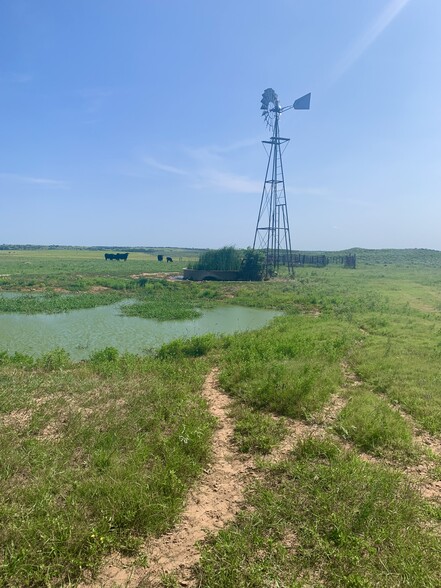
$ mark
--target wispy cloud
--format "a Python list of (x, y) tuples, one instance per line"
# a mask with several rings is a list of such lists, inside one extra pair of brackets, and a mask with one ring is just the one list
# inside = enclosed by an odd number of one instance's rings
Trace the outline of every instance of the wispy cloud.
[(207, 169), (201, 171), (194, 185), (197, 189), (213, 189), (234, 193), (247, 194), (260, 192), (262, 188), (261, 182), (256, 181), (244, 176), (225, 171), (213, 169)]
[(262, 184), (242, 174), (236, 174), (228, 169), (229, 163), (226, 156), (230, 153), (257, 143), (257, 141), (245, 140), (225, 146), (214, 146), (184, 149), (185, 166), (177, 166), (162, 162), (150, 156), (144, 156), (141, 160), (150, 167), (165, 173), (187, 177), (190, 179), (192, 187), (199, 190), (207, 190), (246, 194), (260, 192)]
[(201, 151), (205, 151), (206, 153), (219, 154), (223, 154), (232, 152), (253, 146), (259, 144), (259, 137), (254, 137), (256, 138), (245, 139), (231, 143), (227, 145), (221, 146), (217, 145), (213, 145), (208, 147), (202, 148)]
[(235, 151), (247, 148), (258, 144), (258, 140), (246, 139), (229, 144), (225, 146), (206, 146), (196, 149), (188, 150), (189, 156), (194, 160), (197, 171), (195, 185), (198, 189), (208, 189), (239, 194), (247, 194), (260, 192), (262, 187), (261, 183), (242, 174), (238, 174), (228, 169), (229, 162), (227, 156)]
[(143, 157), (143, 162), (147, 164), (148, 166), (161, 171), (177, 175), (181, 175), (186, 176), (190, 175), (189, 171), (167, 164), (160, 162), (154, 158), (147, 156)]
[(331, 74), (332, 81), (334, 82), (342, 76), (346, 71), (350, 69), (353, 65), (388, 27), (411, 0), (391, 0), (386, 6), (374, 23), (360, 36), (349, 50), (335, 66)]
[(0, 179), (3, 179), (15, 182), (31, 184), (38, 186), (43, 186), (57, 188), (68, 188), (67, 182), (60, 180), (31, 176), (24, 175), (11, 173), (4, 173), (0, 172)]

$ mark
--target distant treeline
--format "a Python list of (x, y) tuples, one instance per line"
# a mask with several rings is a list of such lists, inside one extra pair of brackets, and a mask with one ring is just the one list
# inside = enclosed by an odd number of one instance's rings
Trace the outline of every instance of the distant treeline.
[(75, 246), (53, 245), (34, 245), (26, 244), (22, 245), (2, 244), (0, 246), (0, 250), (14, 250), (18, 251), (29, 250), (67, 250), (90, 251), (124, 251), (157, 255), (157, 251), (177, 252), (183, 255), (187, 254), (196, 256), (207, 249), (193, 248), (163, 247), (136, 247), (114, 246)]
[(319, 255), (303, 254), (293, 254), (292, 257), (293, 264), (296, 266), (307, 266), (324, 267), (330, 264), (338, 264), (343, 265), (343, 267), (355, 269), (356, 267), (356, 255), (352, 253), (353, 254), (333, 255), (329, 256), (323, 254)]
[(424, 266), (437, 267), (441, 267), (441, 251), (429, 249), (374, 249), (352, 248), (351, 249), (339, 251), (298, 251), (292, 252), (295, 258), (306, 256), (320, 258), (329, 258), (330, 263), (341, 263), (346, 256), (355, 255), (357, 266), (366, 265), (394, 265), (406, 267), (419, 265)]

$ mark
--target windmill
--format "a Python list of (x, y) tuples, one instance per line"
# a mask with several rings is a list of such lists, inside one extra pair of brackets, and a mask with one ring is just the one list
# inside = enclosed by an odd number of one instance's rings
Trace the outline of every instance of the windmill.
[(310, 93), (296, 100), (292, 105), (284, 107), (280, 105), (279, 99), (273, 88), (267, 88), (262, 95), (261, 104), (262, 115), (272, 135), (270, 139), (262, 142), (267, 153), (268, 160), (253, 245), (253, 249), (257, 249), (263, 251), (265, 255), (264, 276), (269, 277), (276, 274), (281, 264), (287, 264), (289, 274), (293, 274), (293, 262), (283, 168), (282, 155), (290, 139), (281, 137), (279, 130), (279, 119), (281, 114), (289, 109), (306, 110), (310, 107)]

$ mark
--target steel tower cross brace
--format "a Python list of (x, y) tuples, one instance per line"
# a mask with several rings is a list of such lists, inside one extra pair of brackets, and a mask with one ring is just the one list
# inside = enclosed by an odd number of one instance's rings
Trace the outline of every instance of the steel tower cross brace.
[(262, 141), (263, 144), (269, 146), (268, 160), (253, 244), (253, 248), (263, 251), (265, 256), (264, 269), (264, 277), (268, 278), (277, 274), (280, 265), (286, 265), (289, 273), (293, 274), (293, 259), (283, 167), (282, 154), (290, 139), (280, 137), (279, 120), (281, 113), (291, 108), (300, 109), (309, 109), (310, 99), (310, 93), (296, 100), (293, 105), (282, 108), (276, 94), (273, 89), (269, 88), (263, 93), (261, 110), (267, 124), (273, 133), (269, 141)]
[(291, 243), (282, 158), (282, 146), (288, 143), (289, 139), (280, 137), (279, 133), (278, 114), (274, 123), (274, 133), (270, 140), (261, 142), (270, 146), (268, 161), (253, 245), (253, 249), (261, 249), (265, 255), (265, 264), (264, 274), (267, 278), (277, 273), (281, 262), (287, 265), (290, 274), (293, 270)]

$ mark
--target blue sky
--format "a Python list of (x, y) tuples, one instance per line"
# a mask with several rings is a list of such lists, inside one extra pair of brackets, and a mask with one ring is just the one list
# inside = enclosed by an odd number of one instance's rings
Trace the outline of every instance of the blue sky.
[(0, 0), (0, 243), (88, 245), (212, 247), (252, 245), (267, 161), (261, 141), (270, 137), (260, 113), (261, 94), (268, 86), (275, 89), (283, 107), (311, 90), (311, 111), (289, 111), (280, 118), (281, 135), (292, 139), (283, 155), (292, 245), (297, 250), (338, 250), (351, 247), (392, 248), (419, 247), (441, 249), (441, 0), (422, 0), (230, 0)]

